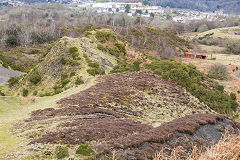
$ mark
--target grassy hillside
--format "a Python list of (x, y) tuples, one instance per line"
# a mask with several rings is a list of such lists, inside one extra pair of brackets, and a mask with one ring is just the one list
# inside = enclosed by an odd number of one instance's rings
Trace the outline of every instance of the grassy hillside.
[[(17, 83), (11, 85), (9, 93), (15, 92), (17, 86), (19, 94), (25, 96), (31, 94), (41, 96), (48, 96), (59, 93), (73, 86), (79, 85), (83, 83), (88, 83), (88, 80), (97, 75), (108, 73), (117, 63), (116, 57), (122, 52), (118, 48), (120, 45), (124, 51), (126, 46), (120, 42), (118, 43), (116, 38), (114, 34), (107, 30), (97, 31), (98, 32), (93, 31), (89, 33), (88, 37), (79, 38), (75, 38), (63, 37), (53, 45), (50, 51), (42, 58), (41, 62), (31, 69), (31, 71), (21, 79), (15, 82)], [(105, 43), (110, 45), (111, 40), (112, 47), (108, 46), (109, 52), (104, 51), (99, 46), (103, 47), (103, 42), (97, 37), (95, 37), (95, 34), (100, 34), (102, 33), (105, 37)], [(115, 39), (110, 39), (112, 35)]]

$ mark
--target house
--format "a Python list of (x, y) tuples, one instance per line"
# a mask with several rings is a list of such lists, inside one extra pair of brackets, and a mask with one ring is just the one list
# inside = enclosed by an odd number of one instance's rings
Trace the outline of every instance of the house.
[(203, 59), (207, 59), (207, 53), (197, 53), (196, 56), (196, 58)]
[(185, 52), (184, 55), (184, 57), (189, 58), (194, 58), (194, 54), (191, 52)]
[[(203, 59), (207, 59), (208, 55), (207, 53), (199, 53), (185, 52), (184, 55), (185, 58), (192, 58)], [(212, 53), (211, 55), (211, 60), (212, 58)]]

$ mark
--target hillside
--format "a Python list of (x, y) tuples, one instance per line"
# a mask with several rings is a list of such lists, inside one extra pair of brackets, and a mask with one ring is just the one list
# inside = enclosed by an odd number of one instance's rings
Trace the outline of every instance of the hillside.
[[(175, 139), (181, 137), (187, 137), (177, 144), (179, 145), (193, 143), (199, 146), (212, 146), (214, 143), (208, 143), (208, 138), (214, 139), (216, 144), (224, 132), (225, 128), (229, 128), (232, 133), (238, 132), (237, 123), (228, 119), (221, 115), (215, 115), (213, 111), (193, 97), (179, 86), (162, 79), (160, 76), (149, 73), (128, 73), (122, 74), (103, 75), (97, 80), (97, 84), (91, 87), (65, 98), (59, 99), (57, 107), (53, 107), (32, 111), (30, 117), (21, 121), (14, 126), (15, 134), (21, 138), (18, 145), (25, 145), (14, 154), (6, 155), (6, 157), (12, 157), (17, 156), (26, 159), (32, 157), (43, 159), (45, 158), (54, 159), (57, 152), (57, 148), (66, 146), (69, 151), (69, 157), (93, 159), (103, 159), (112, 156), (113, 150), (117, 151), (117, 155), (123, 158), (142, 159), (152, 159), (156, 151), (160, 151), (162, 147), (174, 148)], [(88, 152), (84, 149), (76, 153), (76, 149), (80, 146), (92, 151)], [(192, 150), (191, 145), (186, 145), (185, 148), (188, 153)], [(22, 155), (23, 152), (28, 154)]]
[(238, 0), (230, 0), (232, 1), (226, 0), (158, 0), (152, 2), (155, 3), (164, 7), (166, 7), (168, 6), (172, 8), (179, 8), (195, 10), (202, 11), (211, 11), (211, 12), (219, 10), (224, 10), (224, 12), (231, 13), (238, 13), (239, 15), (240, 4)]
[[(36, 60), (26, 73), (20, 78), (11, 78), (3, 88), (3, 92), (11, 96), (0, 97), (0, 120), (3, 124), (0, 129), (5, 131), (0, 133), (0, 159), (22, 159), (27, 160), (44, 159), (87, 159), (91, 160), (126, 159), (140, 160), (153, 159), (156, 153), (167, 148), (166, 152), (160, 152), (167, 156), (171, 156), (171, 151), (178, 147), (182, 147), (184, 154), (178, 159), (185, 159), (193, 153), (195, 147), (204, 151), (206, 147), (210, 147), (218, 143), (227, 132), (236, 137), (239, 132), (239, 123), (227, 117), (238, 119), (239, 104), (236, 99), (236, 95), (227, 93), (222, 85), (202, 72), (198, 71), (195, 66), (186, 64), (172, 59), (168, 60), (160, 60), (172, 57), (191, 48), (188, 42), (178, 37), (170, 31), (145, 26), (138, 28), (131, 28), (124, 30), (118, 27), (114, 31), (110, 29), (90, 28), (81, 33), (82, 37), (73, 38), (65, 36), (51, 44), (45, 46), (33, 56)], [(20, 56), (29, 57), (26, 48), (9, 55), (3, 52), (3, 62), (9, 62), (9, 67), (13, 66), (11, 57)]]
[[(40, 96), (47, 96), (59, 93), (71, 87), (79, 85), (89, 81), (93, 77), (100, 74), (104, 74), (110, 72), (117, 63), (115, 55), (103, 52), (98, 49), (98, 41), (94, 35), (95, 32), (93, 31), (93, 35), (86, 37), (80, 38), (76, 38), (64, 37), (54, 43), (47, 54), (45, 54), (41, 61), (34, 67), (33, 67), (26, 76), (10, 86), (9, 94), (13, 93), (16, 94), (16, 88), (18, 88), (18, 94), (23, 94), (24, 90), (28, 93), (27, 94), (32, 94)], [(105, 33), (113, 36), (113, 45), (118, 44), (113, 34), (109, 31), (99, 31), (96, 33)], [(107, 37), (110, 39), (112, 37)]]

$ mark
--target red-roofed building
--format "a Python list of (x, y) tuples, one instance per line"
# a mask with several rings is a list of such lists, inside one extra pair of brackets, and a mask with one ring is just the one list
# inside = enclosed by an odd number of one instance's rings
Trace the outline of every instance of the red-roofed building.
[(194, 54), (191, 52), (185, 52), (184, 55), (184, 57), (189, 58), (194, 58)]

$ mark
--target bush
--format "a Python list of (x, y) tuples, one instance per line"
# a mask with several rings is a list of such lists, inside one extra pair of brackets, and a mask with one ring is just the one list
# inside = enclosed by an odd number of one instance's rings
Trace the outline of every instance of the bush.
[(29, 91), (27, 89), (23, 88), (22, 95), (23, 97), (27, 97), (29, 93)]
[(75, 73), (74, 71), (70, 73), (70, 77), (72, 77), (76, 75), (76, 71)]
[(91, 69), (87, 69), (87, 71), (90, 75), (94, 76), (102, 74), (105, 74), (105, 71), (100, 68), (89, 68)]
[(38, 92), (38, 91), (35, 90), (33, 93), (33, 96), (37, 96)]
[(61, 77), (61, 82), (62, 88), (66, 86), (70, 81), (68, 78), (68, 74), (62, 74)]
[(100, 66), (97, 62), (94, 62), (90, 60), (86, 54), (83, 55), (88, 64), (88, 66), (91, 68), (87, 69), (87, 72), (91, 75), (96, 76), (94, 75), (105, 74), (105, 72)]
[(7, 38), (6, 42), (7, 46), (14, 47), (18, 45), (18, 41), (16, 36), (12, 35), (11, 35)]
[(76, 85), (79, 85), (84, 84), (84, 81), (79, 77), (78, 77), (75, 82)]
[(88, 144), (81, 144), (76, 151), (76, 154), (80, 154), (86, 156), (94, 155), (95, 153), (89, 146)]
[(102, 43), (104, 43), (110, 40), (116, 41), (117, 37), (114, 33), (107, 31), (97, 31), (96, 34), (96, 36), (95, 36), (98, 41)]
[[(172, 60), (154, 60), (151, 64), (147, 64), (148, 67), (156, 74), (160, 74), (164, 78), (172, 81), (182, 86), (183, 87), (194, 96), (207, 105), (212, 109), (218, 112), (223, 113), (230, 113), (233, 111), (235, 111), (238, 106), (238, 103), (237, 103), (234, 95), (232, 93), (231, 96), (230, 96), (224, 92), (223, 91), (223, 86), (221, 86), (217, 85), (217, 82), (211, 81), (213, 80), (209, 78), (201, 72), (191, 65), (183, 64), (183, 63)], [(213, 84), (217, 86), (216, 87), (212, 87), (202, 84), (207, 84), (209, 83), (215, 83)]]
[(68, 60), (67, 59), (63, 57), (61, 60), (61, 64), (65, 65), (66, 63), (67, 65)]
[(137, 61), (134, 61), (132, 65), (125, 62), (126, 63), (120, 63), (116, 66), (115, 66), (111, 72), (112, 73), (117, 73), (129, 71), (132, 72), (136, 71), (140, 71), (141, 68), (140, 67), (141, 61), (139, 60), (135, 60)]
[(42, 79), (40, 74), (36, 73), (34, 74), (30, 77), (30, 82), (36, 85), (37, 84), (42, 80), (40, 79)]
[(220, 80), (227, 80), (229, 76), (228, 73), (226, 66), (225, 66), (221, 64), (215, 64), (211, 66), (209, 71), (208, 73), (210, 77)]
[(114, 45), (118, 48), (119, 52), (124, 54), (125, 55), (126, 54), (126, 50), (125, 45), (120, 43), (117, 43)]
[(56, 88), (58, 89), (54, 90), (54, 94), (59, 94), (63, 92), (64, 91), (60, 88)]
[(8, 81), (10, 87), (14, 86), (14, 85), (18, 84), (18, 83), (20, 79), (20, 77), (11, 77)]
[(78, 48), (76, 47), (73, 47), (69, 48), (69, 52), (73, 55), (72, 56), (73, 59), (77, 59), (78, 55), (79, 56), (78, 52)]
[(5, 95), (0, 89), (0, 96), (5, 96)]
[(65, 79), (61, 81), (62, 87), (65, 87), (70, 81), (71, 80)]
[(229, 42), (226, 46), (226, 52), (233, 54), (239, 55), (240, 53), (240, 48), (239, 41), (231, 41), (233, 42)]
[(62, 159), (68, 157), (69, 157), (69, 155), (68, 148), (66, 147), (61, 147), (57, 149), (56, 158), (58, 159)]

